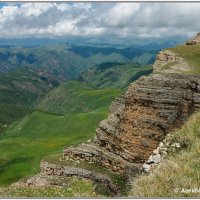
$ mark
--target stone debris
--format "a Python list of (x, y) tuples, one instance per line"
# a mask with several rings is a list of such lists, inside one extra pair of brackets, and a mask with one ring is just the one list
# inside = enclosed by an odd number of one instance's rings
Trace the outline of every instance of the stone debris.
[(45, 161), (42, 161), (41, 164), (41, 173), (42, 173), (48, 176), (62, 176), (73, 177), (75, 176), (81, 178), (88, 178), (96, 182), (100, 182), (106, 184), (107, 186), (112, 192), (117, 193), (118, 188), (119, 189), (112, 181), (112, 180), (105, 175), (97, 173), (84, 169), (75, 167), (63, 166), (59, 165), (51, 164)]
[(158, 166), (160, 162), (164, 161), (164, 160), (167, 156), (169, 152), (171, 152), (176, 151), (176, 150), (181, 148), (181, 144), (177, 142), (173, 143), (171, 143), (171, 134), (167, 134), (167, 135), (163, 141), (164, 142), (160, 142), (159, 146), (154, 150), (152, 155), (149, 158), (143, 165), (142, 168), (144, 171), (150, 173), (153, 168)]

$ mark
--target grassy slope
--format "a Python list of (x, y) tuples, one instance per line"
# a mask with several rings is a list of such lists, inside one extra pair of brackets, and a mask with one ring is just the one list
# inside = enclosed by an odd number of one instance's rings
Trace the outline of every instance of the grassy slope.
[(188, 63), (190, 67), (191, 68), (190, 73), (199, 74), (200, 72), (200, 45), (180, 45), (182, 46), (178, 46), (174, 48), (168, 49), (176, 53), (181, 57), (185, 59)]
[[(87, 84), (83, 84), (80, 82), (74, 81), (70, 81), (53, 90), (45, 99), (43, 110), (45, 112), (36, 111), (11, 125), (0, 138), (0, 149), (1, 153), (0, 160), (0, 184), (6, 184), (14, 182), (20, 178), (34, 173), (39, 170), (39, 162), (44, 156), (61, 151), (65, 145), (82, 142), (92, 137), (99, 122), (106, 117), (108, 108), (112, 100), (121, 93), (119, 89), (102, 89), (104, 90), (95, 89)], [(49, 100), (51, 104), (46, 104), (46, 98)], [(49, 114), (53, 112), (58, 114)], [(65, 114), (69, 112), (72, 114)]]
[(108, 107), (110, 103), (116, 96), (120, 95), (121, 91), (118, 89), (113, 88), (103, 89), (96, 89), (92, 86), (88, 84), (83, 83), (76, 81), (69, 81), (65, 83), (64, 83), (57, 88), (53, 90), (49, 93), (40, 101), (36, 107), (37, 109), (54, 113), (61, 113), (59, 114), (72, 113), (86, 112), (97, 111), (103, 111), (108, 110)]
[(181, 129), (177, 130), (173, 133), (172, 141), (177, 141), (183, 144), (187, 144), (187, 147), (183, 149), (169, 155), (165, 162), (162, 163), (159, 168), (155, 169), (153, 173), (149, 175), (143, 175), (134, 180), (132, 186), (132, 190), (130, 196), (135, 197), (171, 197), (198, 197), (200, 193), (186, 192), (187, 193), (181, 192), (182, 188), (187, 189), (200, 189), (200, 169), (199, 171), (200, 163), (200, 113), (197, 113), (192, 116), (189, 119), (183, 126)]
[(35, 112), (30, 116), (26, 116), (23, 120), (16, 122), (10, 127), (7, 130), (4, 136), (1, 136), (0, 141), (0, 150), (1, 154), (0, 161), (0, 184), (8, 184), (18, 180), (19, 178), (35, 173), (39, 170), (39, 163), (42, 158), (46, 155), (57, 152), (62, 150), (64, 146), (74, 143), (78, 143), (86, 140), (94, 135), (95, 129), (100, 121), (106, 117), (106, 112), (102, 112), (79, 114), (69, 114), (64, 116), (58, 115), (51, 115), (39, 112)]
[(92, 71), (92, 70), (89, 71), (85, 74), (83, 76), (84, 79), (97, 87), (102, 88), (112, 87), (124, 89), (125, 88), (132, 82), (138, 79), (140, 76), (145, 75), (152, 73), (152, 66), (150, 65), (146, 66), (142, 66), (135, 64), (129, 64), (105, 63), (100, 65), (99, 65), (97, 69)]
[(0, 188), (0, 197), (13, 198), (62, 198), (67, 197), (67, 198), (71, 197), (76, 198), (86, 198), (90, 197), (91, 198), (96, 198), (100, 196), (96, 194), (94, 184), (89, 180), (85, 180), (73, 178), (71, 178), (67, 180), (66, 181), (68, 187), (67, 188), (53, 187), (19, 187), (13, 186)]
[(93, 77), (92, 83), (101, 88), (110, 86), (122, 88), (127, 87), (130, 83), (139, 78), (137, 75), (137, 73), (145, 74), (145, 71), (147, 75), (148, 74), (151, 72), (151, 66), (146, 66), (142, 67), (136, 66), (138, 67), (133, 66), (133, 64), (129, 64), (127, 65), (114, 67), (114, 68), (107, 69), (102, 71), (100, 70), (94, 78)]

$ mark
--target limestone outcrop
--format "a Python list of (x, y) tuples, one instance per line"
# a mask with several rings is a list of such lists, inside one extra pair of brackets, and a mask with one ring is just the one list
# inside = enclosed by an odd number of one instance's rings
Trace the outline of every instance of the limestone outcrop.
[(118, 121), (114, 131), (110, 127), (110, 121), (108, 116), (107, 123), (101, 123), (96, 135), (96, 143), (103, 148), (121, 157), (125, 160), (131, 163), (144, 163), (155, 149), (156, 149), (160, 141), (162, 141), (168, 132), (182, 124), (186, 118), (198, 108), (200, 104), (200, 76), (190, 75), (168, 74), (162, 74), (153, 74), (147, 77), (140, 78), (138, 81), (130, 85), (125, 95), (125, 106), (123, 112), (117, 121)]
[(102, 174), (100, 174), (84, 169), (76, 167), (62, 166), (60, 165), (50, 164), (47, 162), (42, 161), (41, 164), (41, 172), (46, 175), (49, 176), (65, 176), (70, 177), (75, 176), (81, 178), (88, 178), (96, 182), (100, 182), (106, 184), (110, 191), (116, 193), (118, 189), (118, 187), (113, 183), (111, 179), (106, 176)]
[(139, 170), (143, 164), (158, 146), (160, 142), (164, 139), (167, 133), (173, 129), (183, 124), (183, 123), (188, 116), (200, 107), (200, 76), (194, 75), (187, 75), (172, 73), (155, 73), (147, 77), (143, 77), (129, 86), (129, 87), (123, 98), (119, 98), (112, 104), (110, 114), (107, 119), (100, 122), (99, 127), (96, 131), (95, 144), (87, 145), (64, 149), (64, 158), (72, 157), (76, 159), (80, 159), (106, 167), (116, 173), (119, 173), (125, 175), (129, 172)]
[(200, 45), (200, 32), (198, 33), (197, 34), (194, 38), (193, 38), (187, 41), (186, 40), (186, 45)]
[[(166, 68), (163, 68), (167, 65), (171, 65), (169, 64), (173, 65), (177, 63), (183, 62), (183, 58), (179, 57), (178, 55), (173, 52), (169, 50), (162, 50), (164, 51), (160, 51), (156, 58), (155, 63), (154, 61), (153, 68), (154, 72), (159, 71), (163, 72), (162, 71), (166, 70)], [(183, 67), (184, 66), (180, 67), (183, 68)]]

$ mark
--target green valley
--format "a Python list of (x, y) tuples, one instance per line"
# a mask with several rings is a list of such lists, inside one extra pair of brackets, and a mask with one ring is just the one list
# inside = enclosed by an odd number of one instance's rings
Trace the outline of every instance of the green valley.
[(0, 166), (0, 184), (8, 184), (18, 180), (23, 177), (38, 172), (39, 168), (39, 162), (44, 156), (62, 151), (63, 147), (67, 145), (80, 143), (86, 141), (91, 138), (94, 134), (99, 122), (104, 119), (107, 115), (108, 108), (111, 102), (115, 97), (120, 95), (121, 90), (112, 88), (104, 89), (96, 89), (88, 84), (75, 81), (70, 81), (60, 85), (44, 97), (37, 106), (40, 111), (36, 111), (31, 114), (27, 114), (24, 118), (15, 122), (7, 128), (0, 138), (0, 149), (1, 153)]
[(29, 116), (26, 116), (23, 120), (16, 122), (9, 127), (3, 136), (1, 136), (0, 143), (1, 158), (0, 161), (0, 184), (8, 184), (18, 180), (23, 177), (35, 173), (39, 171), (39, 165), (40, 161), (43, 157), (52, 153), (63, 151), (62, 150), (65, 145), (76, 144), (81, 142), (86, 141), (94, 135), (95, 129), (100, 121), (106, 117), (106, 112), (97, 112), (82, 114), (71, 114), (63, 116), (61, 115), (51, 115), (39, 112), (35, 112)]
[(39, 100), (39, 102), (36, 106), (37, 111), (38, 110), (59, 114), (87, 112), (103, 111), (107, 111), (110, 103), (116, 96), (120, 95), (121, 91), (120, 89), (111, 88), (103, 89), (95, 89), (92, 85), (84, 83), (77, 81), (69, 81), (67, 82), (62, 84), (58, 87), (47, 94), (43, 99)]
[(38, 98), (42, 96), (47, 92), (53, 88), (59, 85), (59, 83), (53, 76), (44, 75), (40, 72), (24, 67), (8, 73), (4, 73), (0, 74), (0, 133), (14, 121), (20, 118), (33, 111), (33, 102)]

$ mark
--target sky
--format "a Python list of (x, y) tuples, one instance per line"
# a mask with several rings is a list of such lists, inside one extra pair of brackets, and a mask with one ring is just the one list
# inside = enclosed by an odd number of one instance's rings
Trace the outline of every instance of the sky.
[(189, 37), (194, 35), (198, 32), (200, 32), (200, 3), (186, 3), (180, 2), (172, 3), (161, 3), (157, 2), (153, 3), (138, 3), (134, 2), (126, 3), (112, 3), (104, 2), (83, 3), (79, 2), (69, 3), (52, 3), (9, 3), (0, 4), (0, 38), (16, 38), (33, 37), (52, 38), (72, 36), (89, 36), (130, 37), (139, 37), (143, 38), (160, 37), (183, 36)]

